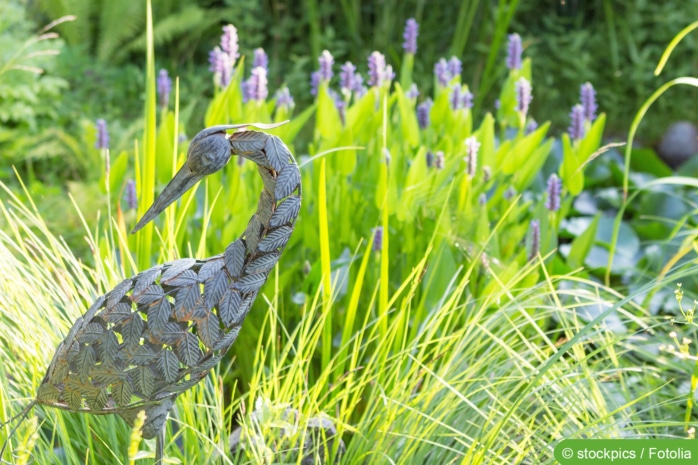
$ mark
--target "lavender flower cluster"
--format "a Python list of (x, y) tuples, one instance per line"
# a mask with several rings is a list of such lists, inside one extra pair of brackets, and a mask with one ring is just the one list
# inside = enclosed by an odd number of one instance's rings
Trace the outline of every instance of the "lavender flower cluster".
[(571, 122), (568, 131), (572, 140), (579, 140), (583, 139), (586, 133), (587, 123), (591, 123), (596, 119), (597, 103), (596, 105), (595, 91), (591, 83), (587, 82), (581, 86), (580, 93), (580, 99), (581, 103), (573, 106), (570, 115)]

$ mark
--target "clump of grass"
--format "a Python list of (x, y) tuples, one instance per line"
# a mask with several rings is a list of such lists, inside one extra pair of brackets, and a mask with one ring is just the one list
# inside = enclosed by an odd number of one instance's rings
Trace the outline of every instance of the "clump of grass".
[[(500, 284), (489, 295), (475, 299), (468, 291), (470, 276), (466, 269), (457, 274), (436, 304), (421, 308), (416, 292), (430, 252), (396, 290), (389, 292), (387, 330), (382, 331), (378, 298), (380, 283), (366, 281), (366, 274), (356, 273), (347, 288), (366, 287), (372, 298), (346, 339), (330, 348), (329, 362), (319, 369), (316, 362), (328, 314), (337, 311), (334, 300), (324, 302), (319, 286), (301, 310), (302, 318), (296, 327), (286, 328), (279, 307), (284, 289), (268, 286), (264, 290), (263, 324), (253, 351), (255, 372), (242, 398), (224, 390), (222, 377), (231, 367), (215, 369), (205, 381), (179, 398), (168, 428), (166, 454), (171, 463), (199, 463), (211, 456), (220, 463), (233, 463), (226, 440), (234, 421), (244, 425), (257, 399), (267, 399), (268, 405), (295, 408), (299, 413), (297, 427), (303, 432), (310, 418), (324, 416), (332, 421), (347, 446), (340, 463), (409, 463), (494, 463), (551, 463), (554, 444), (565, 437), (642, 437), (646, 435), (681, 435), (684, 425), (682, 398), (658, 365), (648, 363), (649, 315), (605, 286), (571, 276), (548, 278), (534, 286), (521, 286), (531, 274), (539, 272), (540, 263), (532, 262), (509, 279), (492, 272), (487, 278)], [(0, 420), (6, 420), (33, 397), (54, 348), (94, 296), (119, 280), (116, 261), (102, 261), (90, 268), (76, 259), (60, 238), (53, 236), (35, 209), (18, 202), (7, 189), (10, 201), (0, 203), (0, 210), (11, 231), (0, 235), (1, 304), (0, 333), (3, 364), (0, 388)], [(120, 419), (37, 409), (33, 420), (24, 424), (11, 441), (12, 453), (3, 458), (16, 463), (86, 463), (123, 464), (152, 456), (152, 443), (141, 444), (142, 453), (128, 453), (132, 433)], [(276, 454), (259, 442), (243, 438), (241, 447), (248, 464), (265, 456), (273, 464)], [(303, 448), (304, 434), (290, 435), (288, 448)], [(628, 329), (620, 333), (609, 327), (611, 315)], [(600, 309), (593, 321), (581, 317), (588, 308)], [(97, 253), (95, 235), (86, 230), (86, 240)], [(419, 324), (412, 317), (418, 310), (425, 316)], [(9, 428), (2, 429), (0, 440), (4, 440)], [(352, 267), (365, 266), (357, 259)]]

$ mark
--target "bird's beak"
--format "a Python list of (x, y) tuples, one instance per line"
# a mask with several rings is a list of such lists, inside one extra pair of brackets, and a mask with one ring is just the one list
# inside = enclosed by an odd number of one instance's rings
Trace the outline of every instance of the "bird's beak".
[(147, 211), (135, 227), (131, 232), (133, 234), (142, 228), (170, 205), (178, 199), (187, 191), (205, 176), (204, 175), (196, 174), (192, 172), (186, 162), (180, 169)]

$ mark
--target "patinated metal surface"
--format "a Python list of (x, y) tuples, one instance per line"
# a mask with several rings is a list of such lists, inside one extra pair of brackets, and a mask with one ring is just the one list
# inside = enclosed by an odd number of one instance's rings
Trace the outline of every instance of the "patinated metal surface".
[(300, 209), (301, 185), (299, 169), (287, 147), (279, 138), (262, 132), (245, 130), (228, 135), (225, 131), (245, 126), (214, 126), (201, 132), (191, 141), (187, 161), (135, 228), (140, 229), (203, 177), (222, 168), (234, 154), (256, 162), (264, 183), (257, 209), (242, 236), (230, 244), (223, 253), (203, 260), (187, 258), (156, 266), (118, 284), (113, 290), (98, 298), (84, 315), (77, 320), (56, 352), (39, 389), (36, 402), (43, 405), (93, 414), (120, 414), (131, 426), (139, 410), (145, 410), (147, 417), (143, 430), (143, 438), (154, 438), (162, 428), (177, 395), (198, 383), (220, 360), (237, 338), (243, 321), (269, 273), (278, 261), (291, 234)]

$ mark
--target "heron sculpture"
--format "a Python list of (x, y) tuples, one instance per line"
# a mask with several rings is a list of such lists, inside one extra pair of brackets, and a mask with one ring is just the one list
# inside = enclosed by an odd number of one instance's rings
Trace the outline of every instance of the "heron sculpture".
[(140, 411), (145, 411), (146, 418), (142, 427), (142, 438), (156, 438), (155, 464), (162, 464), (166, 420), (177, 396), (206, 377), (212, 367), (218, 363), (237, 338), (243, 321), (270, 271), (278, 261), (293, 231), (301, 201), (301, 184), (299, 168), (287, 147), (278, 137), (245, 128), (252, 126), (267, 130), (278, 125), (242, 124), (214, 126), (203, 130), (192, 139), (185, 163), (134, 228), (135, 233), (204, 177), (223, 168), (234, 154), (256, 162), (264, 185), (257, 208), (242, 236), (229, 244), (222, 254), (203, 259), (186, 258), (155, 266), (123, 281), (110, 291), (96, 300), (83, 316), (79, 317), (57, 349), (34, 399), (20, 414), (20, 422), (36, 404), (97, 415), (118, 414), (132, 427)]

